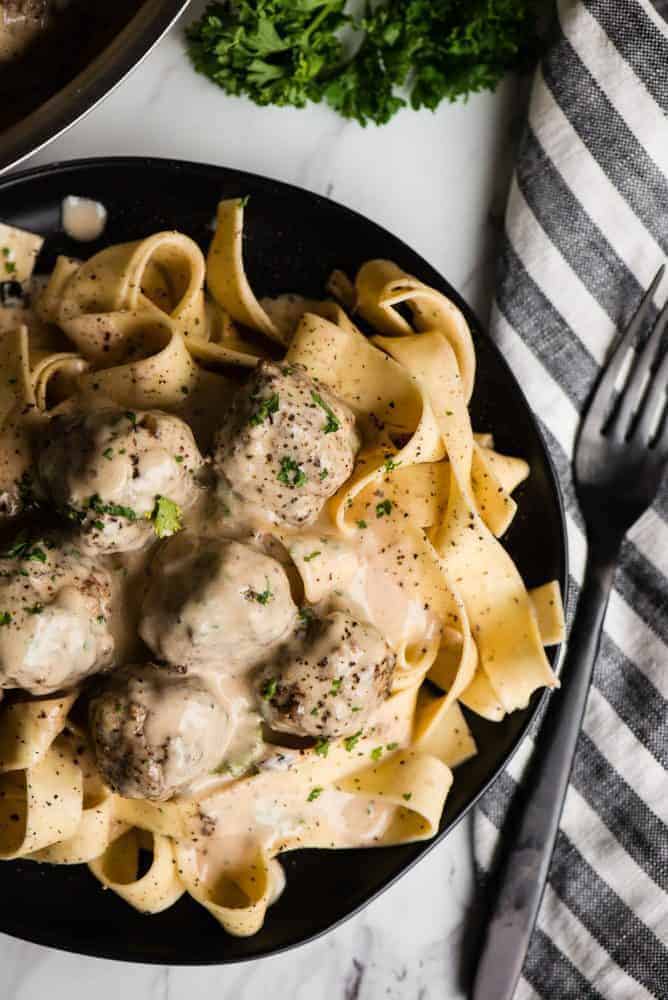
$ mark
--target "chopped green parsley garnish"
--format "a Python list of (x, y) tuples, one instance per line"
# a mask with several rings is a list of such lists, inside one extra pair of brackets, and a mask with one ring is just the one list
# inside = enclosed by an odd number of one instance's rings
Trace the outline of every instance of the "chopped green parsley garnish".
[(412, 797), (412, 793), (408, 792), (402, 794), (402, 798), (407, 801), (409, 801)]
[(386, 745), (386, 749), (389, 751), (393, 751), (397, 749), (399, 744), (396, 742), (392, 742)]
[(273, 395), (261, 401), (259, 406), (253, 415), (249, 418), (249, 424), (253, 426), (259, 426), (279, 410), (279, 395), (275, 392)]
[(28, 614), (34, 615), (41, 614), (44, 610), (44, 606), (39, 603), (32, 606), (24, 608)]
[(96, 619), (97, 623), (100, 624), (104, 624), (106, 620), (104, 616), (102, 615), (98, 615)]
[(287, 456), (281, 459), (280, 470), (277, 475), (277, 479), (282, 483), (291, 488), (297, 488), (303, 486), (306, 481), (306, 476), (303, 470), (294, 459)]
[(159, 538), (169, 537), (179, 532), (182, 528), (182, 511), (178, 504), (166, 497), (158, 495), (155, 501), (155, 505), (152, 512), (148, 517), (152, 522), (155, 533)]
[(362, 519), (359, 519), (356, 523), (358, 528), (362, 530), (367, 528), (368, 526), (366, 520)]
[(358, 730), (355, 734), (344, 739), (343, 743), (344, 743), (345, 750), (349, 752), (353, 750), (362, 736), (362, 730)]
[(137, 425), (137, 419), (136, 414), (132, 411), (125, 411), (125, 416), (130, 422), (134, 429)]
[(389, 516), (391, 512), (392, 508), (392, 503), (388, 498), (376, 504), (376, 518), (381, 518), (386, 515)]
[(11, 250), (8, 246), (4, 246), (2, 249), (2, 255), (7, 258), (11, 255)]
[(327, 420), (323, 428), (325, 434), (336, 432), (340, 429), (340, 422), (331, 408), (316, 391), (312, 390), (311, 397), (316, 405), (323, 409), (327, 416)]
[(329, 750), (329, 741), (325, 738), (319, 738), (316, 743), (314, 749), (316, 754), (323, 757), (327, 757)]
[(10, 612), (5, 611), (0, 613), (0, 626), (6, 626), (12, 623), (12, 616)]
[(85, 509), (90, 510), (98, 514), (124, 518), (132, 522), (137, 521), (137, 514), (133, 509), (126, 506), (113, 503), (104, 503), (98, 495), (94, 494), (88, 500), (85, 505)]
[(325, 468), (320, 471), (319, 477), (320, 481), (323, 481), (328, 477), (329, 473), (328, 469)]
[(391, 472), (397, 469), (401, 463), (400, 462), (396, 462), (389, 456), (384, 463), (384, 468), (387, 473)]
[(184, 459), (185, 458), (181, 455), (175, 455), (174, 458), (175, 462), (179, 464), (183, 463)]
[(332, 682), (331, 688), (329, 694), (336, 695), (339, 691), (343, 682), (343, 678), (335, 678)]
[(15, 274), (17, 270), (16, 265), (13, 261), (5, 260), (5, 271), (9, 274)]
[(262, 696), (264, 700), (270, 700), (275, 696), (278, 686), (278, 682), (276, 678), (271, 678), (266, 681), (262, 689)]
[(240, 207), (245, 208), (248, 204), (251, 196), (250, 195), (246, 195), (242, 197), (239, 200)]
[(304, 556), (304, 562), (310, 562), (321, 554), (321, 550), (315, 550), (309, 554)]
[(269, 579), (266, 577), (266, 587), (264, 591), (258, 592), (250, 588), (246, 592), (246, 596), (248, 600), (255, 601), (260, 604), (266, 606), (272, 598), (273, 594), (271, 590)]
[(320, 795), (324, 789), (320, 786), (316, 786), (312, 788), (306, 800), (309, 802), (316, 800)]
[(113, 448), (109, 447), (102, 453), (104, 458), (108, 460), (111, 460), (113, 456)]
[(314, 616), (314, 611), (309, 607), (305, 606), (299, 609), (298, 615), (301, 622), (305, 624), (309, 624), (313, 620)]
[(370, 753), (371, 758), (375, 761), (379, 760), (383, 753), (383, 746), (379, 746), (372, 749)]
[(38, 544), (40, 543), (30, 540), (25, 532), (21, 532), (9, 549), (2, 553), (2, 558), (11, 558), (23, 561), (32, 561), (44, 563), (47, 559), (46, 551)]

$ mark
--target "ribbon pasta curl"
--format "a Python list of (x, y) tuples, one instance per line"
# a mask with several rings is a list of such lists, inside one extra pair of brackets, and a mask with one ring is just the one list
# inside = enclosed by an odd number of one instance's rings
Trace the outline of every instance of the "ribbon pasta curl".
[[(244, 203), (234, 199), (221, 202), (208, 259), (185, 234), (166, 232), (103, 250), (85, 263), (61, 256), (36, 302), (37, 317), (1, 329), (0, 440), (11, 460), (0, 468), (0, 500), (31, 466), (31, 430), (62, 407), (115, 403), (130, 408), (155, 407), (182, 415), (205, 447), (238, 380), (263, 357), (280, 358), (302, 367), (352, 407), (364, 442), (351, 477), (328, 503), (327, 551), (316, 567), (310, 559), (314, 539), (274, 532), (290, 555), (305, 598), (315, 604), (339, 592), (355, 601), (359, 577), (356, 553), (364, 544), (369, 573), (383, 582), (376, 599), (368, 598), (369, 617), (381, 631), (392, 615), (392, 594), (408, 593), (420, 616), (394, 643), (398, 666), (391, 695), (364, 730), (324, 748), (277, 748), (257, 770), (237, 778), (217, 777), (194, 793), (162, 803), (121, 798), (105, 787), (97, 775), (85, 735), (71, 714), (79, 692), (34, 701), (9, 700), (0, 705), (0, 858), (59, 864), (86, 863), (99, 881), (141, 912), (159, 913), (187, 892), (232, 935), (255, 934), (285, 882), (277, 854), (294, 849), (394, 844), (425, 839), (436, 834), (455, 768), (477, 752), (461, 705), (493, 721), (525, 705), (536, 687), (557, 685), (543, 648), (563, 639), (563, 611), (557, 583), (551, 582), (529, 593), (500, 540), (517, 510), (511, 493), (530, 472), (524, 460), (496, 453), (491, 435), (474, 435), (468, 409), (475, 376), (475, 351), (467, 321), (449, 299), (387, 261), (368, 261), (352, 282), (337, 272), (329, 284), (345, 305), (293, 295), (258, 300), (245, 276), (242, 249)], [(5, 237), (25, 247), (22, 235)]]

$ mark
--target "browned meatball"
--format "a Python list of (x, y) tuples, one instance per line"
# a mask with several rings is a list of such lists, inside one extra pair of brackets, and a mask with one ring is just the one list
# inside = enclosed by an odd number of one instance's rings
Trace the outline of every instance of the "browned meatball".
[(390, 692), (396, 658), (379, 632), (371, 624), (355, 620), (347, 613), (335, 611), (322, 618), (313, 619), (278, 650), (277, 655), (265, 664), (258, 675), (257, 686), (263, 717), (274, 730), (304, 736), (334, 738), (351, 735), (359, 730)]
[(20, 535), (0, 559), (0, 688), (22, 688), (35, 695), (48, 694), (71, 685), (111, 665), (114, 644), (108, 623), (112, 581), (107, 571), (93, 563), (70, 545), (59, 546), (47, 539), (30, 539)]
[(50, 497), (79, 527), (79, 544), (89, 551), (110, 552), (136, 549), (155, 537), (151, 515), (158, 509), (174, 516), (165, 519), (165, 532), (171, 531), (179, 519), (179, 512), (192, 504), (200, 491), (194, 478), (203, 463), (189, 426), (176, 416), (158, 411), (124, 411), (113, 407), (68, 416), (58, 416), (51, 421), (38, 457), (38, 474)]
[(284, 638), (294, 625), (297, 615), (285, 570), (276, 560), (252, 547), (232, 540), (198, 536), (184, 533), (166, 542), (151, 567), (152, 581), (143, 605), (139, 632), (156, 656), (176, 665), (211, 667), (223, 673), (232, 673), (256, 663), (272, 645)]
[(297, 526), (315, 521), (325, 502), (350, 476), (360, 442), (356, 432), (354, 416), (347, 406), (307, 375), (301, 366), (262, 362), (235, 397), (214, 440), (213, 465), (220, 478), (222, 492), (230, 490), (244, 501), (262, 509), (268, 517), (276, 522)]
[(128, 666), (108, 676), (102, 690), (90, 701), (89, 720), (98, 770), (110, 787), (125, 797), (165, 801), (189, 783), (217, 766), (224, 754), (230, 735), (229, 715), (200, 680), (167, 667), (159, 667), (151, 663), (138, 666)]

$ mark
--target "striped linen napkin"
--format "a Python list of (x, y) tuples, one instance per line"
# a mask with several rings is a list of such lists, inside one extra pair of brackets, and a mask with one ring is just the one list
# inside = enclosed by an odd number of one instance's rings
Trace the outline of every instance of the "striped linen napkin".
[[(587, 545), (570, 477), (570, 460), (580, 413), (617, 328), (626, 322), (660, 264), (668, 257), (668, 21), (668, 0), (557, 0), (558, 19), (553, 42), (535, 78), (526, 131), (520, 147), (509, 200), (491, 328), (539, 417), (560, 476), (566, 500), (573, 595), (582, 579)], [(561, 1000), (668, 1000), (668, 483), (626, 541), (605, 624), (605, 631), (544, 900), (516, 997)], [(490, 867), (509, 812), (521, 805), (523, 771), (533, 747), (529, 739), (484, 800), (474, 820), (474, 837), (481, 878)], [(668, 277), (657, 294), (660, 304), (668, 294)]]

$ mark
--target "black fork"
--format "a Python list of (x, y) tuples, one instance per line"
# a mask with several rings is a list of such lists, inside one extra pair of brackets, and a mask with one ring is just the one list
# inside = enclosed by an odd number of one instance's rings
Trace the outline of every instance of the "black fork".
[(665, 270), (661, 267), (603, 369), (582, 421), (576, 443), (573, 466), (576, 492), (586, 525), (588, 548), (588, 564), (562, 672), (562, 690), (551, 696), (527, 784), (528, 801), (506, 858), (475, 978), (471, 1000), (511, 1000), (523, 966), (543, 894), (571, 771), (619, 552), (626, 533), (656, 498), (668, 460), (668, 348), (665, 335), (668, 318), (668, 301), (647, 337), (641, 337), (652, 308), (652, 299)]

